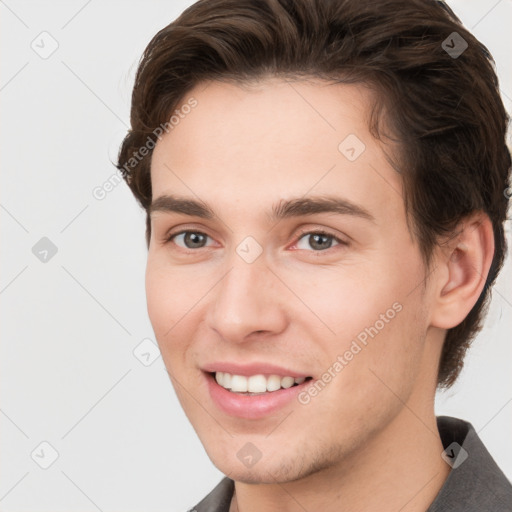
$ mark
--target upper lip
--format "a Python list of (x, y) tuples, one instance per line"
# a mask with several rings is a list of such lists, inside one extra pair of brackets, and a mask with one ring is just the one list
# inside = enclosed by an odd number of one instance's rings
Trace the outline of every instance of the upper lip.
[(248, 364), (243, 364), (232, 362), (222, 362), (218, 361), (204, 365), (201, 369), (206, 372), (224, 372), (236, 375), (249, 376), (260, 374), (267, 375), (290, 376), (296, 378), (311, 376), (307, 374), (282, 367), (274, 364), (262, 362), (256, 362)]

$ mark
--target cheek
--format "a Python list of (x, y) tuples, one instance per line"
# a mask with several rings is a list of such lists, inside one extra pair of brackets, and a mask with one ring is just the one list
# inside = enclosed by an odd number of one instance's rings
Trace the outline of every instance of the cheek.
[(168, 329), (172, 327), (173, 321), (174, 302), (176, 301), (176, 295), (171, 292), (171, 280), (168, 274), (159, 270), (156, 264), (148, 257), (145, 281), (148, 314), (155, 334), (160, 341), (163, 337)]
[(185, 321), (185, 316), (205, 292), (200, 279), (195, 279), (193, 270), (180, 266), (174, 266), (165, 261), (165, 254), (161, 251), (148, 254), (145, 278), (145, 282), (148, 314), (158, 337), (163, 337), (182, 317)]
[(382, 331), (382, 321), (379, 317), (389, 311), (385, 320), (394, 319), (396, 311), (392, 305), (399, 299), (400, 293), (396, 284), (365, 265), (333, 268), (319, 271), (318, 268), (306, 281), (302, 275), (289, 276), (288, 281), (295, 293), (308, 307), (312, 315), (302, 315), (297, 318), (311, 319), (310, 324), (311, 328), (318, 327), (321, 331), (325, 327), (329, 345), (337, 349), (341, 349), (354, 338), (360, 335), (364, 342), (365, 329), (371, 327), (377, 322), (377, 327)]
[[(398, 289), (396, 297), (401, 297), (391, 305), (385, 299), (380, 307), (372, 311), (374, 317), (367, 317), (368, 322), (353, 339), (361, 349), (352, 359), (347, 368), (344, 393), (353, 396), (356, 402), (371, 404), (384, 414), (386, 408), (399, 407), (401, 403), (407, 401), (421, 370), (426, 330), (421, 298), (419, 294), (412, 294), (407, 297), (400, 295)], [(384, 314), (381, 318), (377, 314)]]
[(199, 298), (200, 294), (197, 285), (191, 286), (190, 283), (195, 281), (188, 281), (184, 278), (183, 273), (160, 264), (157, 259), (150, 256), (147, 263), (145, 280), (147, 309), (150, 321), (166, 365), (170, 364), (186, 347), (181, 345), (187, 338), (186, 333), (189, 317), (193, 312), (193, 306)]
[[(340, 355), (345, 362), (342, 372), (348, 379), (340, 379), (344, 386), (355, 387), (351, 390), (358, 395), (366, 387), (374, 391), (374, 386), (383, 387), (376, 376), (381, 376), (386, 382), (400, 386), (414, 377), (414, 371), (419, 367), (423, 346), (423, 339), (426, 327), (420, 283), (423, 277), (422, 265), (411, 258), (406, 262), (390, 257), (377, 262), (337, 269), (317, 275), (309, 287), (297, 280), (295, 289), (322, 322), (312, 316), (309, 325), (324, 353), (326, 369), (335, 363)], [(318, 336), (323, 324), (329, 327), (326, 336)]]

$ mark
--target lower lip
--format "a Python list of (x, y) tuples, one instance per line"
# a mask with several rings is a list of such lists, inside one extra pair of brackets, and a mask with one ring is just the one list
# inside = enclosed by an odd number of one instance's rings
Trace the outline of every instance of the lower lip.
[(210, 395), (213, 401), (221, 410), (229, 415), (249, 419), (256, 419), (264, 417), (275, 412), (289, 404), (312, 380), (308, 380), (299, 385), (284, 389), (257, 395), (244, 395), (231, 392), (219, 385), (211, 374), (205, 373), (206, 378)]

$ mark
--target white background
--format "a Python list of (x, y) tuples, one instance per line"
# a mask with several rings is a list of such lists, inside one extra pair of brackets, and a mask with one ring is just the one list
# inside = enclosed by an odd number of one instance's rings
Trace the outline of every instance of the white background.
[[(146, 308), (144, 284), (145, 261), (144, 216), (124, 182), (117, 186), (100, 201), (91, 192), (114, 176), (117, 150), (128, 127), (131, 89), (138, 60), (150, 38), (193, 2), (185, 1), (41, 1), (0, 0), (2, 63), (0, 76), (2, 185), (0, 199), (0, 218), (2, 226), (0, 293), (1, 309), (0, 512), (87, 511), (180, 511), (193, 506), (222, 478), (221, 473), (211, 464), (176, 399), (160, 357), (147, 368), (132, 353), (143, 339), (154, 339)], [(511, 382), (512, 266), (509, 258), (496, 286), (487, 325), (468, 356), (465, 371), (454, 388), (438, 397), (437, 412), (470, 420), (500, 466), (512, 479), (512, 387)], [(512, 92), (511, 67), (511, 1), (456, 0), (449, 2), (468, 28), (488, 46), (497, 63), (505, 103), (510, 112)], [(50, 58), (42, 59), (30, 46), (44, 30), (60, 45)], [(59, 251), (45, 264), (31, 250), (42, 237), (48, 237)], [(48, 469), (42, 469), (30, 455), (43, 464), (51, 452), (38, 446), (46, 440), (60, 455)]]

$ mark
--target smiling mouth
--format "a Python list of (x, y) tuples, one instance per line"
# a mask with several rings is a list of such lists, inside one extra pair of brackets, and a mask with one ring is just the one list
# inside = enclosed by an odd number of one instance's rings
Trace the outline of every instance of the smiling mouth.
[(302, 384), (312, 379), (312, 376), (304, 377), (299, 377), (295, 378), (290, 376), (272, 375), (267, 375), (259, 374), (248, 376), (233, 374), (226, 372), (210, 372), (209, 374), (215, 379), (218, 385), (233, 393), (246, 396), (260, 395), (294, 387)]

